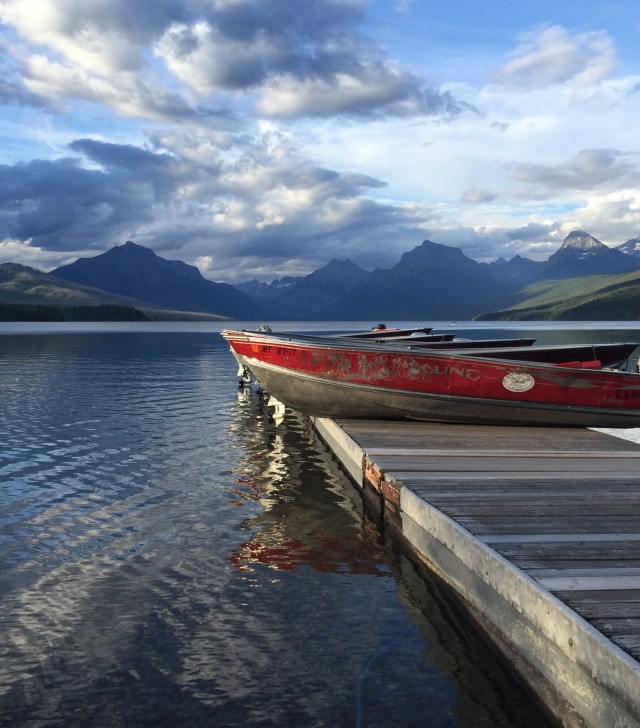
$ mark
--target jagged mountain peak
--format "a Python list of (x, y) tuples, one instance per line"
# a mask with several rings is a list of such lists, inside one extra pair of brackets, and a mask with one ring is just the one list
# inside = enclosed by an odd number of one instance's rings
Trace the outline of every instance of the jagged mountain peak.
[(606, 245), (588, 233), (582, 230), (573, 230), (566, 236), (560, 249), (561, 250), (575, 249), (584, 250), (603, 249), (608, 247)]
[(157, 264), (163, 265), (168, 264), (172, 266), (176, 265), (194, 270), (198, 270), (195, 266), (191, 266), (183, 261), (166, 259), (158, 255), (154, 250), (128, 240), (124, 244), (115, 246), (101, 255), (112, 257), (114, 256), (125, 257), (129, 259), (143, 261), (152, 261)]
[(638, 257), (640, 257), (640, 236), (637, 236), (628, 240), (624, 243), (616, 247), (616, 251), (617, 250), (627, 255)]
[(295, 281), (291, 285), (284, 289), (280, 295), (274, 297), (271, 303), (272, 309), (278, 316), (294, 318), (316, 317), (320, 311), (331, 305), (344, 294), (345, 290), (350, 290), (369, 274), (352, 261), (332, 259), (328, 264)]
[(323, 267), (316, 270), (305, 278), (309, 279), (310, 277), (319, 278), (329, 277), (334, 280), (345, 280), (349, 281), (356, 280), (366, 275), (366, 272), (356, 264), (347, 259), (343, 261), (333, 259)]
[(124, 244), (115, 246), (110, 250), (129, 253), (136, 252), (147, 255), (158, 255), (152, 250), (144, 246), (137, 244), (130, 240), (128, 240)]
[(327, 263), (324, 267), (324, 269), (329, 270), (334, 270), (336, 269), (341, 270), (356, 269), (360, 269), (359, 266), (348, 259), (343, 260), (339, 260), (334, 258)]
[(632, 259), (615, 248), (611, 248), (584, 231), (580, 230), (574, 230), (566, 237), (561, 247), (550, 257), (540, 277), (551, 278), (564, 278), (603, 274), (617, 274), (634, 270), (638, 267)]
[(402, 258), (420, 256), (427, 254), (439, 254), (458, 257), (465, 255), (459, 247), (450, 246), (439, 243), (436, 243), (426, 238), (422, 243), (411, 250), (403, 253)]
[(432, 271), (436, 267), (455, 265), (469, 265), (474, 267), (481, 265), (474, 260), (466, 256), (460, 248), (435, 243), (427, 239), (418, 246), (402, 254), (399, 263), (388, 271), (393, 274), (395, 272), (409, 270), (415, 275), (421, 275), (428, 271)]

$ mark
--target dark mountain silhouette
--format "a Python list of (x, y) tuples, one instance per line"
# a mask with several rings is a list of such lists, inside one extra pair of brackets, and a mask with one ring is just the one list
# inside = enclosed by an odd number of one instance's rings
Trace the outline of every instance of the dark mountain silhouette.
[(254, 279), (237, 284), (234, 284), (234, 287), (248, 295), (253, 301), (266, 310), (270, 310), (271, 304), (281, 296), (296, 283), (303, 279), (301, 276), (287, 276), (280, 279), (276, 279), (270, 283)]
[(545, 280), (563, 278), (573, 278), (591, 275), (618, 274), (630, 272), (640, 268), (640, 260), (628, 255), (615, 248), (611, 248), (582, 230), (577, 230), (571, 232), (565, 239), (559, 250), (552, 254), (537, 278)]
[(120, 295), (137, 298), (164, 307), (186, 311), (205, 312), (233, 318), (246, 319), (263, 318), (264, 312), (247, 295), (228, 284), (215, 282), (205, 279), (197, 268), (180, 261), (164, 259), (148, 248), (127, 241), (124, 245), (116, 246), (103, 254), (90, 258), (82, 258), (69, 265), (61, 266), (50, 274), (61, 279), (91, 286)]
[(346, 290), (349, 290), (371, 275), (349, 260), (339, 261), (334, 259), (325, 266), (298, 280), (286, 289), (281, 295), (271, 302), (270, 309), (274, 315), (282, 318), (305, 319), (322, 318), (323, 311), (333, 304), (343, 296)]
[(324, 317), (331, 319), (400, 319), (407, 318), (425, 320), (471, 317), (478, 312), (505, 301), (507, 287), (497, 281), (487, 267), (464, 255), (460, 249), (442, 245), (426, 240), (421, 245), (402, 255), (400, 262), (390, 270), (375, 270), (339, 299), (324, 310)]
[(612, 249), (583, 231), (575, 230), (566, 237), (561, 247), (545, 262), (535, 262), (520, 256), (483, 265), (464, 255), (460, 249), (427, 241), (405, 254), (391, 269), (366, 272), (350, 261), (334, 261), (304, 277), (285, 277), (267, 284), (252, 280), (240, 286), (245, 290), (204, 279), (198, 269), (183, 262), (163, 259), (151, 250), (130, 242), (90, 259), (81, 259), (50, 274), (15, 264), (0, 265), (0, 303), (75, 306), (111, 304), (135, 307), (156, 318), (180, 317), (191, 311), (190, 317), (220, 317), (261, 320), (306, 319), (361, 320), (410, 319), (419, 321), (474, 318), (492, 310), (498, 318), (524, 316), (561, 317), (571, 298), (573, 310), (586, 315), (606, 309), (608, 299), (615, 297), (615, 310), (637, 311), (633, 302), (638, 288), (633, 274), (640, 269), (640, 237)]
[(534, 261), (517, 255), (510, 259), (500, 258), (490, 263), (485, 264), (490, 272), (497, 281), (504, 284), (510, 288), (519, 288), (540, 275), (547, 262)]

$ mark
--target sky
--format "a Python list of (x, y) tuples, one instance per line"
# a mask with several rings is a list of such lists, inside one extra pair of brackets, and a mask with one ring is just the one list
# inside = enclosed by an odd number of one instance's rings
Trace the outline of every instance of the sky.
[(131, 240), (169, 258), (197, 265), (206, 278), (233, 283), (307, 274), (334, 259), (349, 259), (367, 270), (390, 267), (425, 239), (459, 248), (479, 262), (521, 255), (545, 261), (571, 230), (583, 229), (610, 246), (640, 235), (640, 5), (636, 0), (543, 0), (506, 3), (502, 0), (67, 0), (0, 0), (0, 263), (15, 262), (47, 271)]

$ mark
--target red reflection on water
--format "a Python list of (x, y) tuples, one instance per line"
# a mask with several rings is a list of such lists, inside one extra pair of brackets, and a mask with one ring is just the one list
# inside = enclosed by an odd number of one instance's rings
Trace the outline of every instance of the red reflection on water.
[(267, 491), (266, 483), (260, 481), (254, 476), (242, 476), (235, 479), (238, 486), (231, 489), (231, 494), (236, 498), (229, 501), (231, 505), (237, 506), (241, 506), (248, 501), (257, 501), (261, 499)]
[(294, 572), (301, 566), (308, 566), (319, 572), (330, 573), (347, 573), (380, 575), (386, 570), (376, 561), (371, 559), (371, 555), (363, 557), (367, 550), (362, 541), (353, 538), (353, 534), (348, 538), (314, 536), (312, 541), (305, 541), (294, 538), (275, 540), (271, 543), (263, 540), (266, 534), (262, 533), (252, 540), (242, 544), (229, 556), (229, 561), (239, 570), (251, 570), (251, 564), (265, 564), (277, 570)]

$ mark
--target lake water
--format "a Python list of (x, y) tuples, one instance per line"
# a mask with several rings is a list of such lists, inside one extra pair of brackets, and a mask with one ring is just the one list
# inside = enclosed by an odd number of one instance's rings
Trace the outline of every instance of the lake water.
[[(446, 599), (437, 583), (403, 556), (365, 512), (358, 492), (302, 418), (291, 415), (276, 429), (260, 396), (237, 387), (236, 365), (215, 324), (0, 324), (0, 724), (4, 726), (237, 726), (320, 727), (539, 728), (549, 725), (538, 709)], [(611, 324), (596, 332), (564, 325), (539, 330), (540, 340), (638, 340), (640, 333)], [(534, 326), (455, 325), (461, 336), (531, 335)], [(364, 328), (362, 324), (286, 324), (277, 328), (311, 331)]]

